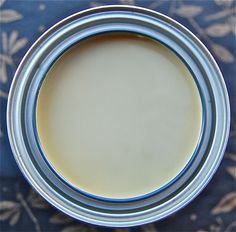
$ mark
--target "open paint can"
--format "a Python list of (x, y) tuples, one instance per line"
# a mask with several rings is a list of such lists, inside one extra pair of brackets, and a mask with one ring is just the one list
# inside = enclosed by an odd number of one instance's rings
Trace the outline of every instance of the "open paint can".
[(97, 225), (120, 227), (140, 225), (162, 219), (182, 208), (197, 196), (213, 176), (223, 156), (229, 134), (230, 116), (229, 100), (225, 84), (218, 66), (205, 46), (188, 30), (180, 24), (165, 15), (143, 8), (127, 6), (108, 6), (95, 8), (77, 13), (63, 20), (52, 27), (37, 40), (24, 57), (16, 72), (10, 91), (7, 112), (7, 123), (9, 139), (17, 164), (28, 181), (46, 200), (63, 212), (77, 219)]

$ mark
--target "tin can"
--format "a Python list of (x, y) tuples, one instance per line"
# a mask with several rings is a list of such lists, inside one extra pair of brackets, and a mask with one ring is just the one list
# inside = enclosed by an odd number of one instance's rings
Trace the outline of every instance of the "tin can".
[[(182, 208), (195, 198), (202, 190), (210, 180), (217, 169), (223, 156), (229, 134), (230, 116), (230, 111), (228, 95), (222, 75), (215, 61), (204, 45), (190, 31), (174, 20), (162, 14), (143, 8), (131, 6), (108, 6), (99, 7), (77, 13), (61, 21), (47, 31), (37, 40), (24, 57), (16, 72), (10, 90), (7, 111), (7, 123), (9, 139), (14, 156), (19, 167), (27, 180), (47, 201), (63, 212), (79, 220), (98, 225), (117, 227), (123, 227), (140, 225), (162, 219)], [(190, 70), (197, 86), (201, 97), (203, 113), (203, 120), (200, 139), (189, 165), (177, 179), (160, 190), (136, 199), (118, 200), (112, 200), (93, 197), (78, 191), (62, 180), (48, 164), (45, 160), (40, 149), (37, 136), (35, 123), (35, 107), (37, 95), (44, 77), (56, 59), (70, 47), (84, 39), (101, 34), (112, 32), (126, 32), (148, 37), (160, 42), (175, 52)]]

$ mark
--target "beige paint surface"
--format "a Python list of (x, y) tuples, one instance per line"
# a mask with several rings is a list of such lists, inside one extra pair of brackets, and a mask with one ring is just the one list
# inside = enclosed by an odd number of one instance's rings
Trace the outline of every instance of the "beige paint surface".
[(143, 38), (130, 35), (104, 35), (83, 42), (73, 47), (62, 56), (49, 71), (40, 91), (36, 111), (36, 122), (41, 145), (49, 162), (63, 178), (79, 189), (98, 196), (114, 198), (125, 198), (139, 196), (155, 190), (161, 187), (178, 175), (188, 162), (198, 142), (201, 128), (202, 116), (201, 100), (197, 88), (189, 71), (175, 54), (159, 43)]

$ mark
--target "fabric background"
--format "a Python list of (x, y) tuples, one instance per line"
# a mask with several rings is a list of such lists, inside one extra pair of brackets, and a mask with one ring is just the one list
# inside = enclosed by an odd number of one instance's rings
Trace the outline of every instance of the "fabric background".
[[(148, 232), (163, 231), (226, 232), (236, 231), (236, 64), (236, 1), (230, 0), (187, 1), (153, 0), (99, 0), (95, 1), (75, 0), (55, 0), (47, 1), (25, 0), (0, 0), (0, 182), (0, 231), (53, 231), (74, 232), (117, 231), (121, 232), (138, 231)], [(231, 107), (231, 130), (227, 149), (223, 161), (213, 179), (200, 195), (186, 207), (175, 214), (162, 221), (134, 228), (118, 229), (111, 229), (93, 226), (74, 220), (64, 215), (51, 206), (36, 193), (32, 189), (19, 171), (14, 160), (9, 144), (6, 127), (6, 107), (9, 88), (15, 71), (22, 58), (34, 41), (48, 28), (66, 16), (84, 9), (106, 4), (128, 4), (146, 7), (163, 13), (175, 19), (184, 25), (200, 38), (212, 53), (219, 65), (224, 77), (229, 94)]]

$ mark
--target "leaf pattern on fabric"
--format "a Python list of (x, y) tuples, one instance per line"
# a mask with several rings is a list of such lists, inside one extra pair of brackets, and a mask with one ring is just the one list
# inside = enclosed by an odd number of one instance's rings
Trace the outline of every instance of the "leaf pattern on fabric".
[(49, 222), (53, 224), (67, 224), (73, 221), (73, 219), (62, 213), (57, 213), (55, 214), (51, 217), (50, 218)]
[(97, 232), (98, 230), (93, 227), (85, 225), (77, 225), (73, 226), (69, 226), (64, 228), (61, 232)]
[(102, 3), (96, 2), (90, 2), (90, 7), (98, 7), (104, 5)]
[(126, 5), (135, 5), (135, 0), (120, 0), (120, 3)]
[(175, 11), (175, 15), (176, 14), (182, 17), (187, 18), (192, 18), (198, 15), (203, 12), (203, 8), (201, 6), (193, 5), (184, 5), (179, 8), (178, 7)]
[(227, 35), (227, 34), (231, 32), (231, 28), (229, 24), (224, 24), (220, 23), (222, 24), (214, 24), (210, 26), (207, 29), (206, 27), (206, 32), (209, 36), (214, 37), (223, 37)]
[(217, 5), (220, 6), (228, 6), (228, 7), (232, 5), (234, 0), (214, 0)]
[(116, 231), (114, 232), (130, 232), (130, 229), (128, 228), (119, 228), (114, 230)]
[(236, 166), (232, 167), (228, 167), (227, 170), (227, 171), (235, 180), (236, 182)]
[(8, 23), (13, 22), (22, 18), (22, 17), (19, 13), (14, 10), (3, 10), (1, 11), (0, 12), (0, 23)]
[(236, 192), (233, 192), (226, 194), (220, 201), (212, 210), (213, 211), (211, 211), (213, 215), (224, 213), (227, 213), (235, 209), (236, 207)]
[(225, 153), (225, 158), (227, 158), (233, 161), (236, 161), (236, 154), (232, 153)]
[(158, 231), (156, 226), (154, 225), (156, 224), (150, 223), (152, 224), (148, 224), (141, 227), (141, 228), (143, 232), (154, 232)]
[(212, 44), (211, 45), (212, 49), (217, 58), (223, 62), (228, 63), (233, 63), (235, 59), (234, 58), (233, 54), (228, 50), (224, 47), (219, 44), (214, 43)]
[(27, 43), (28, 40), (26, 38), (22, 38), (18, 39), (18, 32), (15, 30), (14, 30), (8, 35), (7, 33), (3, 32), (1, 33), (2, 43), (2, 47), (3, 53), (0, 53), (0, 82), (5, 83), (8, 81), (7, 71), (7, 67), (10, 66), (10, 67), (14, 66), (14, 55), (18, 52), (23, 48), (24, 48)]
[(236, 35), (236, 16), (231, 16), (230, 18), (229, 16), (228, 22), (231, 28), (232, 32), (234, 35), (235, 37)]
[(44, 200), (41, 196), (31, 189), (27, 198), (27, 202), (29, 202), (29, 204), (32, 208), (41, 209), (48, 209), (49, 207), (48, 203)]
[(10, 225), (15, 225), (18, 221), (20, 217), (20, 212), (21, 208), (19, 203), (11, 201), (1, 201), (0, 204), (0, 221), (4, 221), (8, 220)]

